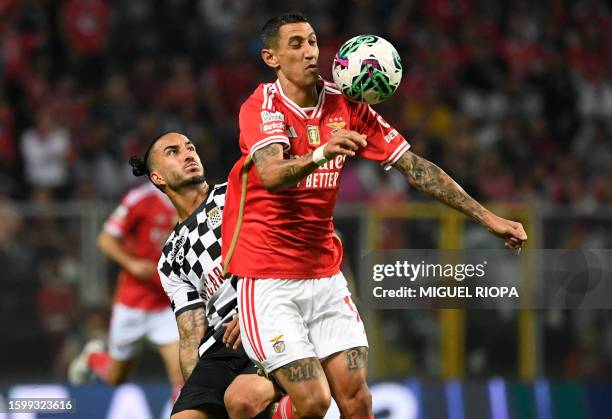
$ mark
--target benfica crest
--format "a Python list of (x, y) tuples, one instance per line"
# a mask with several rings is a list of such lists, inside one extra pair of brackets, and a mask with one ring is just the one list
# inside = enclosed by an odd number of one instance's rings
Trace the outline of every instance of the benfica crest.
[(279, 335), (275, 337), (270, 340), (273, 344), (273, 348), (276, 353), (280, 353), (284, 352), (285, 348), (285, 344), (283, 340), (283, 336), (284, 335), (280, 334)]
[(320, 145), (320, 136), (318, 126), (314, 125), (307, 125), (307, 133), (308, 141), (309, 145), (313, 145), (317, 146)]

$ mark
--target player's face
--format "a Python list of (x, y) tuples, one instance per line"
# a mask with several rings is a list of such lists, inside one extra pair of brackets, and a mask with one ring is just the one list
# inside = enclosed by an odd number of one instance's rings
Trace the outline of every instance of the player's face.
[(170, 134), (159, 140), (158, 140), (153, 151), (154, 155), (153, 165), (151, 175), (153, 182), (165, 185), (172, 190), (178, 190), (185, 186), (202, 184), (205, 180), (204, 171), (202, 164), (193, 144), (185, 137), (179, 134)]
[[(316, 35), (312, 27), (309, 23), (302, 22), (285, 24), (279, 28), (277, 39), (277, 45), (268, 50), (264, 50), (264, 60), (269, 65), (283, 73), (286, 78), (294, 84), (303, 87), (309, 87), (315, 84), (319, 76), (318, 62), (319, 50)], [(266, 57), (266, 51), (268, 51), (268, 57)]]

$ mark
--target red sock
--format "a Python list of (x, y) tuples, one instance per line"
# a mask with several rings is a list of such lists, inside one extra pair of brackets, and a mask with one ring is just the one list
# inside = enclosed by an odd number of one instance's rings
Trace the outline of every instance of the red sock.
[(291, 400), (287, 394), (279, 400), (278, 405), (277, 411), (271, 417), (271, 419), (293, 419), (293, 409)]
[(106, 352), (95, 352), (90, 354), (87, 361), (90, 368), (93, 370), (94, 374), (104, 381), (108, 380), (107, 379), (108, 373), (111, 361), (110, 355)]

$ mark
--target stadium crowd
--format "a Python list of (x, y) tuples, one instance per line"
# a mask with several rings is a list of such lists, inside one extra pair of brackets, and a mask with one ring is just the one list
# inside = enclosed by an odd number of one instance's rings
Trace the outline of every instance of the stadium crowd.
[[(103, 0), (0, 0), (0, 202), (116, 201), (134, 182), (126, 161), (162, 132), (177, 131), (185, 133), (198, 146), (211, 181), (222, 180), (238, 156), (237, 112), (241, 103), (261, 81), (271, 77), (259, 58), (260, 44), (256, 36), (267, 17), (288, 6), (282, 1), (251, 2), (244, 0), (107, 1)], [(612, 204), (612, 10), (608, 2), (595, 0), (567, 1), (562, 0), (497, 2), (469, 0), (400, 0), (292, 1), (291, 7), (303, 11), (313, 22), (319, 38), (321, 74), (330, 80), (333, 55), (342, 42), (357, 34), (372, 33), (383, 36), (398, 48), (405, 70), (399, 90), (392, 99), (376, 108), (403, 133), (418, 153), (439, 164), (481, 202), (520, 202), (544, 206), (570, 206), (586, 210)], [(61, 249), (62, 259), (50, 249), (53, 243), (68, 243), (56, 235), (77, 234), (56, 225), (33, 225), (20, 243), (14, 240), (21, 228), (18, 215), (7, 205), (1, 210), (10, 215), (0, 217), (0, 259), (10, 260), (9, 267), (24, 270), (11, 277), (39, 277), (31, 283), (38, 309), (53, 347), (76, 321), (72, 307), (77, 305), (58, 276), (74, 278), (70, 247)], [(359, 160), (346, 167), (339, 196), (341, 202), (396, 203), (425, 199), (423, 194), (411, 190), (392, 173), (384, 174), (373, 165)], [(18, 289), (23, 283), (4, 283), (2, 289)]]

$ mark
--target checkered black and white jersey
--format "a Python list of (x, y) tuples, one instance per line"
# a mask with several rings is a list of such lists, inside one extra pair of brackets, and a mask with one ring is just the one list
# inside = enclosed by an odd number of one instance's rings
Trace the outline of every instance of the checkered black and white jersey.
[(221, 259), (221, 223), (227, 183), (213, 186), (207, 198), (186, 220), (176, 226), (164, 247), (158, 265), (158, 269), (163, 287), (170, 300), (176, 316), (187, 310), (201, 306), (205, 307), (207, 319), (207, 329), (199, 349), (201, 356), (216, 343), (220, 342), (224, 332), (222, 324), (230, 320), (237, 310), (236, 278), (223, 278)]

